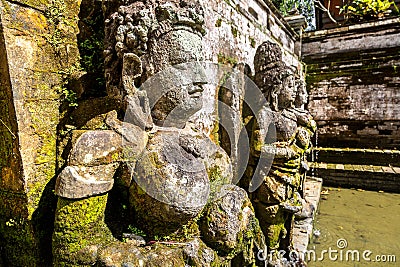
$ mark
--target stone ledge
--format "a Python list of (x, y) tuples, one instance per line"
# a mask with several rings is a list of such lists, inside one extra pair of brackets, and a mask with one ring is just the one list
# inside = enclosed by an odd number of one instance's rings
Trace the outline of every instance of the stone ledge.
[(390, 18), (376, 21), (350, 25), (331, 29), (308, 32), (304, 33), (303, 37), (305, 40), (308, 39), (311, 41), (318, 38), (325, 38), (329, 36), (330, 35), (341, 33), (341, 34), (363, 29), (363, 30), (367, 30), (371, 28), (380, 27), (387, 27), (391, 25), (394, 25), (399, 26), (400, 20), (400, 18), (396, 17), (398, 18)]
[[(365, 165), (386, 166), (391, 166), (400, 167), (400, 150), (378, 149), (372, 149), (350, 148), (314, 148), (312, 151), (314, 157), (309, 156), (309, 161), (323, 162), (327, 162), (335, 164), (344, 164), (346, 169), (346, 166), (353, 165), (361, 166)], [(320, 168), (325, 168), (323, 164)]]
[(393, 173), (400, 174), (400, 167), (386, 166), (367, 165), (347, 164), (324, 163), (314, 162), (309, 162), (310, 168), (321, 169), (331, 170), (356, 171), (370, 172), (389, 173)]
[[(400, 167), (367, 165), (321, 163), (310, 162), (311, 173), (320, 177), (323, 177), (325, 185), (352, 188), (359, 188), (371, 190), (383, 190), (381, 191), (400, 193)], [(342, 165), (344, 169), (338, 169), (337, 165)]]

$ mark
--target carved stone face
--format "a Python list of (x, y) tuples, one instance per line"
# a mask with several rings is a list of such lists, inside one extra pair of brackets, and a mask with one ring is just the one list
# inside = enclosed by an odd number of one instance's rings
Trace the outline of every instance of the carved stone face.
[(301, 108), (302, 106), (308, 102), (308, 94), (305, 83), (303, 81), (299, 80), (297, 83), (297, 92), (296, 96), (295, 105), (297, 108)]
[[(155, 40), (154, 40), (149, 48), (148, 66), (145, 70), (145, 78), (164, 71), (168, 74), (163, 76), (164, 82), (163, 82), (162, 94), (158, 93), (157, 99), (150, 99), (150, 103), (155, 103), (152, 109), (152, 117), (157, 125), (172, 126), (181, 128), (190, 116), (202, 108), (202, 100), (203, 84), (207, 83), (206, 76), (203, 68), (199, 62), (203, 59), (202, 50), (202, 41), (200, 36), (187, 30), (174, 30)], [(148, 92), (149, 97), (156, 94)], [(150, 88), (154, 91), (158, 88)]]
[(295, 84), (295, 80), (293, 75), (291, 75), (286, 77), (283, 81), (281, 86), (282, 86), (278, 96), (278, 105), (279, 109), (283, 109), (293, 107), (296, 97), (297, 90)]

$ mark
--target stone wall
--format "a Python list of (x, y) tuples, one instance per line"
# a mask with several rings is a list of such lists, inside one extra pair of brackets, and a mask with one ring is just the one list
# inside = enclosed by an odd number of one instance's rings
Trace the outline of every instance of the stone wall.
[[(240, 0), (225, 0), (205, 1), (201, 1), (205, 11), (205, 22), (206, 34), (203, 39), (203, 43), (206, 61), (222, 64), (229, 67), (237, 66), (237, 64), (248, 67), (250, 71), (245, 74), (249, 76), (254, 75), (254, 56), (259, 45), (266, 41), (272, 41), (278, 43), (283, 52), (282, 54), (283, 60), (288, 66), (292, 66), (297, 69), (299, 73), (303, 73), (303, 67), (300, 61), (300, 37), (289, 25), (271, 2), (260, 0), (252, 0), (248, 1)], [(213, 86), (207, 86), (205, 90), (208, 97), (204, 101), (206, 107), (211, 107), (207, 110), (206, 115), (202, 114), (196, 120), (198, 125), (202, 125), (205, 133), (209, 134), (220, 126), (215, 125), (218, 120), (215, 118), (217, 105), (215, 101), (217, 98), (216, 94), (218, 89)]]
[(300, 69), (301, 65), (299, 61), (299, 51), (296, 50), (296, 42), (299, 42), (299, 36), (293, 31), (270, 1), (256, 0), (245, 1), (243, 0), (216, 0), (214, 1), (203, 1), (206, 13), (205, 17), (207, 33), (204, 39), (204, 44), (206, 51), (206, 59), (215, 62), (226, 60), (236, 62), (242, 62), (248, 64), (254, 72), (253, 65), (254, 56), (257, 48), (262, 42), (269, 40), (275, 41), (283, 47), (283, 59), (286, 64), (296, 67)]
[(307, 81), (310, 98), (308, 107), (318, 124), (318, 145), (331, 147), (400, 148), (400, 81), (399, 77), (400, 57), (400, 18), (391, 19), (339, 28), (308, 33), (304, 38), (302, 47), (303, 59), (307, 66)]

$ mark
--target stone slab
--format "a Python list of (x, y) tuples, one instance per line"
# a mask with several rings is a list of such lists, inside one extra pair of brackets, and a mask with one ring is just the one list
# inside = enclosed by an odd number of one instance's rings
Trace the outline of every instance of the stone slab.
[(312, 234), (314, 218), (315, 218), (315, 213), (318, 207), (321, 193), (322, 185), (322, 179), (315, 177), (307, 177), (305, 183), (305, 187), (304, 192), (306, 201), (312, 204), (315, 208), (312, 218), (309, 218), (301, 220), (295, 220), (293, 232), (293, 248), (301, 253), (305, 253), (307, 249)]

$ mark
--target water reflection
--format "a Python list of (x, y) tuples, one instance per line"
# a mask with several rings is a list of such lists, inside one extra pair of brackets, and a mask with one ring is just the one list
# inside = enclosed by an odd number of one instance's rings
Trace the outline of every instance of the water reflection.
[[(324, 261), (309, 262), (309, 267), (330, 266), (399, 266), (400, 258), (400, 194), (365, 191), (359, 190), (330, 188), (322, 197), (314, 228), (320, 231), (319, 237), (314, 236), (309, 246), (308, 250), (316, 250), (316, 258), (321, 258), (321, 254), (322, 250), (331, 248), (331, 259), (338, 258), (334, 261), (329, 259), (329, 253), (324, 254)], [(385, 263), (375, 261), (368, 262), (363, 259), (363, 253), (368, 250), (372, 253), (366, 252), (366, 257), (375, 260), (375, 256), (382, 255), (381, 259), (386, 259)], [(347, 246), (340, 250), (337, 243), (339, 239), (345, 239), (347, 242)], [(352, 261), (352, 258), (357, 259), (357, 252), (360, 256), (360, 261)], [(397, 263), (388, 261), (393, 261), (391, 255), (395, 255)], [(346, 261), (346, 254), (348, 254), (350, 261)], [(340, 258), (342, 252), (342, 261)]]

